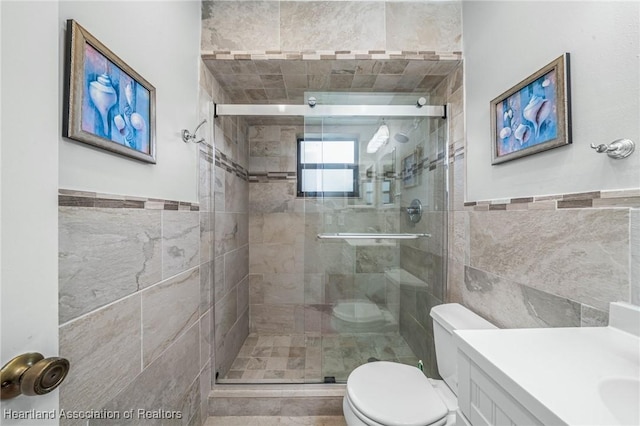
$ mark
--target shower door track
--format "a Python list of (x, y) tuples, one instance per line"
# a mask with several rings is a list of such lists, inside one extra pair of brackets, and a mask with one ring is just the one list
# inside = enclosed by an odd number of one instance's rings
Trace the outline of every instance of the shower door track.
[(357, 116), (386, 117), (413, 117), (418, 116), (429, 117), (446, 118), (446, 107), (442, 105), (426, 105), (422, 106), (412, 105), (313, 105), (267, 104), (214, 104), (214, 117), (223, 116), (294, 116), (317, 117)]
[(431, 237), (431, 234), (425, 233), (416, 233), (412, 234), (410, 233), (396, 234), (374, 233), (322, 233), (317, 235), (317, 239), (373, 239), (408, 240), (421, 238)]

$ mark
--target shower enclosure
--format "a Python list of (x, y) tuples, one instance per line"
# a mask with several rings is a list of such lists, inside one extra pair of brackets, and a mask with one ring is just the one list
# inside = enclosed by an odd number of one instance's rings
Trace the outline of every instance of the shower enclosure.
[[(218, 382), (225, 383), (303, 383), (345, 382), (350, 372), (363, 363), (378, 360), (388, 360), (417, 366), (420, 360), (430, 377), (437, 377), (430, 308), (443, 302), (446, 282), (447, 176), (447, 124), (444, 107), (424, 105), (428, 100), (416, 94), (342, 93), (305, 93), (309, 106), (297, 106), (283, 114), (304, 112), (304, 123), (287, 144), (295, 144), (296, 159), (294, 217), (302, 231), (290, 242), (295, 254), (289, 271), (274, 269), (252, 281), (252, 292), (260, 294), (261, 299), (275, 299), (264, 292), (300, 288), (298, 300), (273, 306), (272, 311), (289, 309), (296, 323), (291, 327), (263, 324), (269, 317), (264, 305), (251, 305), (252, 331), (228, 371), (219, 371)], [(230, 106), (219, 107), (219, 113), (255, 115), (278, 114), (271, 106)], [(261, 234), (269, 222), (285, 230), (287, 224), (277, 223), (277, 212), (263, 217)]]

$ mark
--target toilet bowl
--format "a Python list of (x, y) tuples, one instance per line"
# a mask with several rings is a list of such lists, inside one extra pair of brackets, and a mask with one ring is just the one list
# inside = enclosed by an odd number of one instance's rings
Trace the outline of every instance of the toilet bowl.
[(342, 332), (372, 332), (384, 330), (395, 323), (391, 314), (389, 311), (368, 300), (360, 299), (348, 299), (339, 301), (333, 308), (332, 312), (331, 323), (333, 329)]
[(348, 377), (346, 391), (343, 400), (343, 412), (348, 426), (453, 426), (460, 415), (457, 404), (457, 383), (456, 348), (452, 339), (454, 329), (484, 329), (497, 327), (458, 304), (446, 304), (434, 307), (431, 312), (434, 325), (434, 335), (438, 371), (444, 380), (429, 379), (416, 367), (385, 361), (372, 362), (356, 367)]

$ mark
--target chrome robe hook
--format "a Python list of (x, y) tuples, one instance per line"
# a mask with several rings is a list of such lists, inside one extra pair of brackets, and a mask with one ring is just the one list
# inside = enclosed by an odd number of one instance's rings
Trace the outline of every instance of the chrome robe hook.
[(590, 147), (595, 150), (599, 153), (606, 153), (610, 158), (619, 159), (625, 158), (632, 154), (635, 150), (635, 146), (634, 142), (629, 139), (619, 139), (612, 142), (609, 145), (603, 144), (596, 145), (591, 143)]
[(205, 118), (194, 130), (191, 134), (187, 129), (183, 129), (181, 133), (182, 137), (182, 140), (187, 144), (190, 140), (191, 141), (197, 144), (204, 142), (205, 140), (204, 138), (200, 138), (202, 139), (196, 141), (196, 134), (199, 128), (204, 125), (207, 121)]

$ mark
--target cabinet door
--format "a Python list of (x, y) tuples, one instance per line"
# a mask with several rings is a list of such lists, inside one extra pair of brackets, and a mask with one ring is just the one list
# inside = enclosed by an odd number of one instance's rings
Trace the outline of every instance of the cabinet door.
[(459, 374), (458, 388), (459, 406), (463, 413), (473, 426), (520, 426), (543, 425), (535, 417), (486, 374), (472, 361), (464, 353), (459, 352), (458, 362)]

